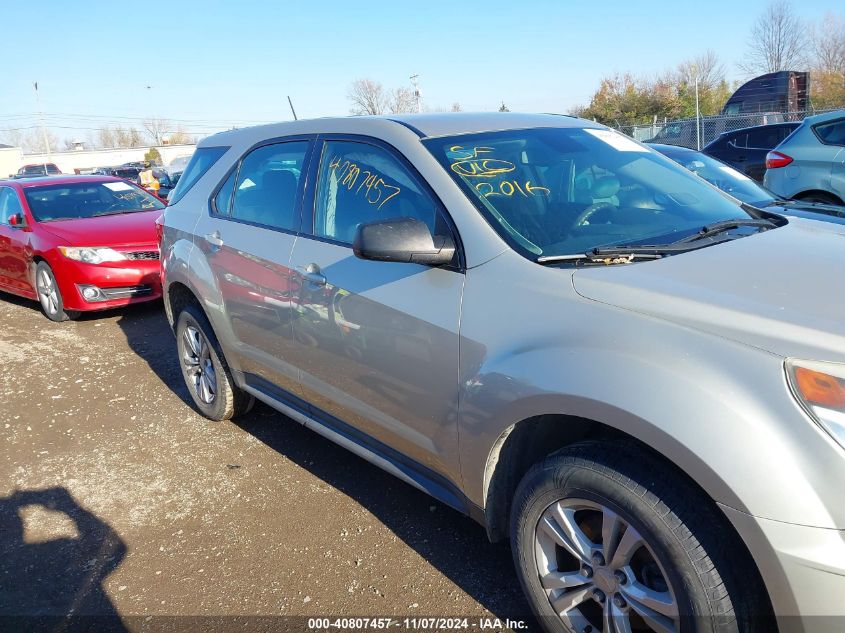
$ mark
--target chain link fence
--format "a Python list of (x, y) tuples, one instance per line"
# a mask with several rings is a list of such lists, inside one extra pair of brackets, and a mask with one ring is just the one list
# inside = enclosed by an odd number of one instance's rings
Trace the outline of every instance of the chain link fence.
[(774, 123), (803, 120), (805, 117), (834, 110), (810, 110), (795, 112), (748, 113), (733, 115), (706, 116), (699, 119), (698, 126), (695, 118), (659, 122), (655, 121), (651, 124), (620, 126), (615, 129), (639, 141), (681, 146), (696, 149), (703, 147), (723, 133), (743, 128)]

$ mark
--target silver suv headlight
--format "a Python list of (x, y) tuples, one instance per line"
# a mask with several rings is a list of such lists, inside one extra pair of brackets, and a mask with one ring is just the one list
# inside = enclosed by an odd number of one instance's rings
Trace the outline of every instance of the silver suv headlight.
[(845, 364), (828, 362), (788, 359), (785, 364), (787, 376), (793, 395), (813, 419), (833, 437), (845, 449)]

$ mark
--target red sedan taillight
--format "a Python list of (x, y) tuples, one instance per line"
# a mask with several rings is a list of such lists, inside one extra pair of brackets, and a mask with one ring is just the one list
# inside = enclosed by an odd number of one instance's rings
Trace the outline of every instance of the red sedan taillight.
[(765, 165), (767, 169), (772, 169), (784, 167), (788, 165), (793, 161), (792, 157), (776, 151), (771, 151), (767, 153)]

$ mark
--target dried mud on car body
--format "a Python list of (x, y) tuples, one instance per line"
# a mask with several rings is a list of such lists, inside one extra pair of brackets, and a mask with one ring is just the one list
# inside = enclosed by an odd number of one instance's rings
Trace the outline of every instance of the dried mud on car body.
[(31, 302), (0, 296), (0, 426), (3, 448), (0, 457), (0, 597), (0, 616), (74, 612), (133, 618), (155, 616), (447, 616), (528, 618), (506, 546), (489, 544), (480, 526), (263, 405), (236, 423), (210, 423), (189, 408), (175, 355), (175, 345), (159, 303), (85, 317), (78, 321), (56, 324), (45, 319)]

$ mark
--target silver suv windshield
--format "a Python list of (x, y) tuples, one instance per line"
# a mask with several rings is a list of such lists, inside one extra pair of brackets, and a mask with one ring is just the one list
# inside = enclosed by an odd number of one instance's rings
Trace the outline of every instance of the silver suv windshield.
[(723, 194), (671, 160), (612, 130), (587, 128), (534, 128), (428, 139), (424, 143), (503, 238), (520, 253), (531, 258), (577, 254), (603, 247), (638, 244), (663, 245), (700, 231), (703, 226), (729, 219), (747, 219), (751, 217), (735, 200)]

